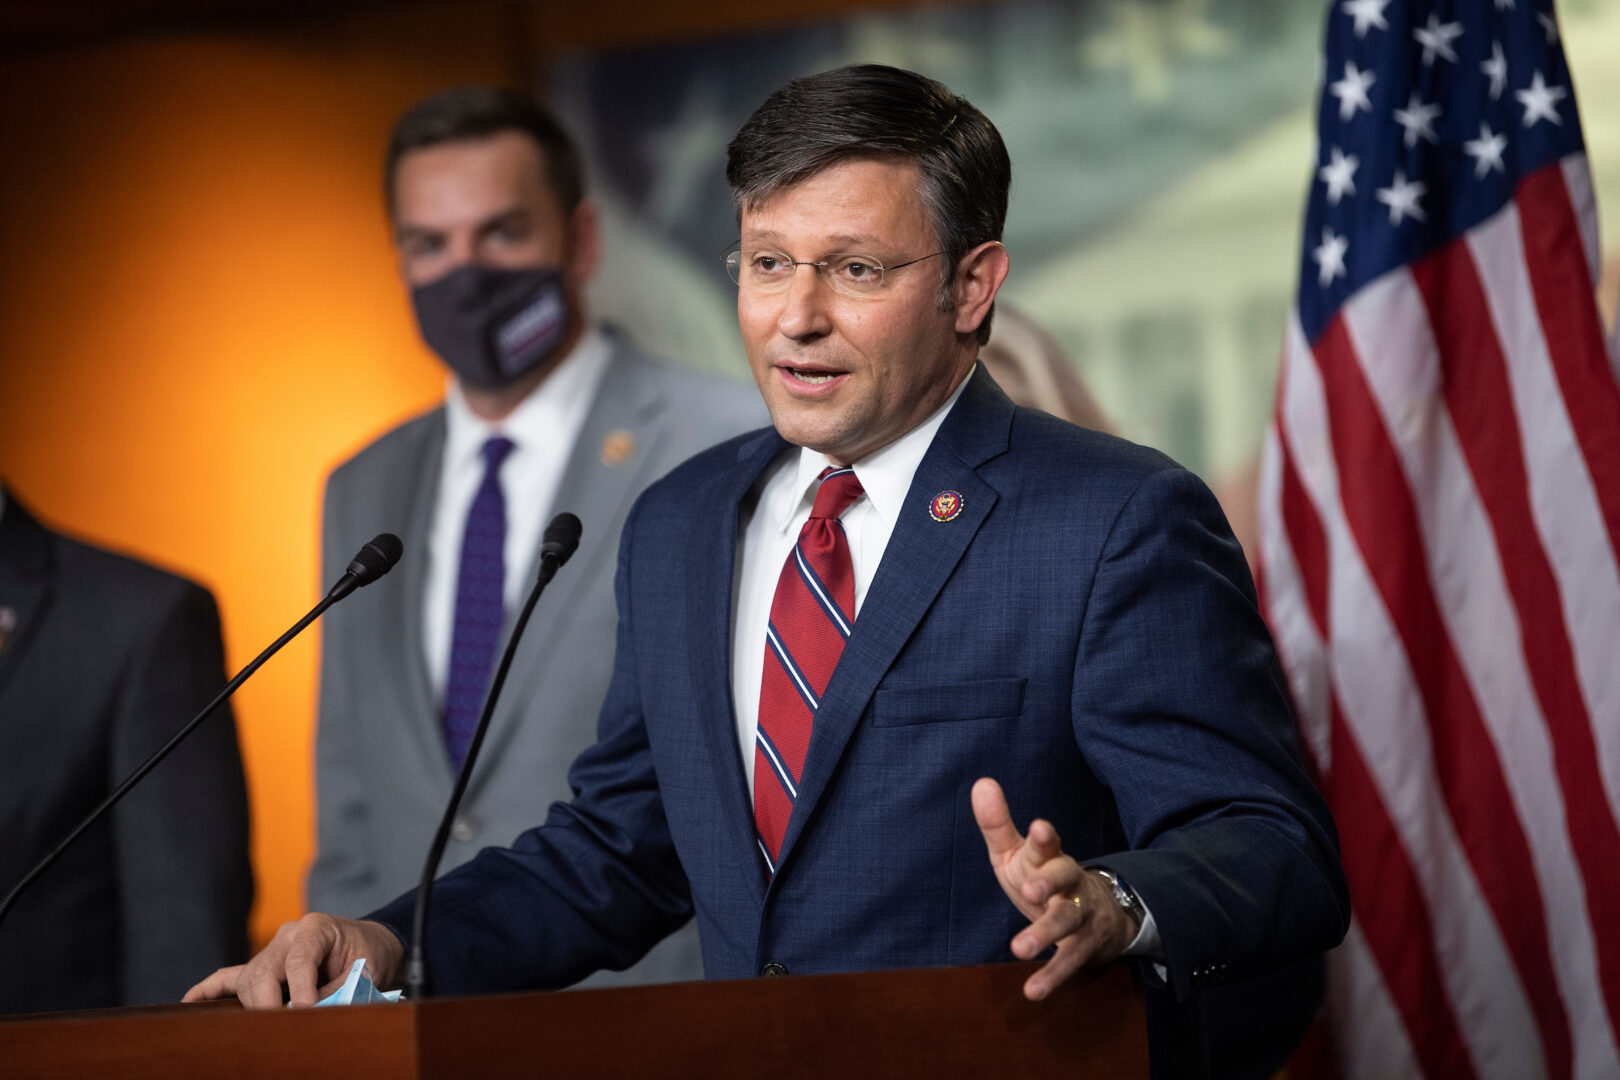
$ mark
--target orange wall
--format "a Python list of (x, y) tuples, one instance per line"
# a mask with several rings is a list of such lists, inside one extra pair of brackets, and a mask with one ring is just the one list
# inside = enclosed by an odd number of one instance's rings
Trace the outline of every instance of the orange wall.
[[(170, 35), (6, 61), (0, 70), (0, 474), (46, 521), (190, 575), (213, 589), (223, 611), (229, 667), (239, 669), (316, 600), (319, 493), (326, 470), (381, 429), (438, 398), (441, 371), (414, 339), (407, 304), (394, 276), (379, 198), (379, 161), (389, 122), (407, 103), (440, 85), (477, 80), (523, 85), (509, 21), (497, 5), (426, 6), (231, 35)], [(317, 638), (308, 631), (245, 685), (235, 701), (252, 796), (257, 940), (302, 911), (302, 877), (314, 840), (311, 765)]]

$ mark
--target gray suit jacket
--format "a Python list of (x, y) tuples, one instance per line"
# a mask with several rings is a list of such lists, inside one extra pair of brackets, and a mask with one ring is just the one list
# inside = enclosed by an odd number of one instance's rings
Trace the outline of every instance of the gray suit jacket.
[[(335, 580), (359, 546), (380, 531), (396, 532), (406, 547), (399, 569), (324, 617), (317, 757), (319, 849), (308, 879), (308, 907), (345, 917), (361, 916), (417, 885), (429, 843), (454, 785), (422, 651), (426, 550), (438, 487), (446, 424), (441, 407), (388, 432), (334, 472), (327, 486), (323, 532), (323, 580)], [(550, 803), (571, 798), (566, 774), (575, 754), (592, 744), (612, 668), (617, 624), (612, 586), (619, 534), (636, 495), (678, 463), (714, 443), (769, 421), (753, 385), (659, 366), (615, 336), (613, 356), (571, 455), (551, 512), (573, 511), (585, 525), (580, 549), (547, 589), (524, 635), (456, 822), (441, 872), (465, 862), (485, 845), (503, 845), (545, 818)], [(697, 979), (702, 973), (694, 926), (687, 927), (626, 972), (595, 975), (590, 985)], [(604, 440), (614, 432), (629, 432), (634, 452), (620, 464), (604, 462)]]
[[(0, 517), (0, 872), (1, 895), (225, 685), (219, 617), (212, 597), (200, 586), (146, 564), (68, 539), (42, 527), (10, 496)], [(201, 726), (23, 894), (0, 928), (0, 1012), (41, 1011), (172, 1002), (212, 969), (244, 958), (252, 890), (246, 789), (231, 712), (228, 706)]]

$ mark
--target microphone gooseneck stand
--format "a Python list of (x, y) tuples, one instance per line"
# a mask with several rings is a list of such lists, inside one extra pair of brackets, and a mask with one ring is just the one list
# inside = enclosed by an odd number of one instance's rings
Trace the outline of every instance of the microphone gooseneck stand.
[(426, 999), (432, 992), (425, 950), (425, 931), (430, 909), (431, 887), (448, 840), (450, 831), (520, 639), (541, 594), (556, 572), (577, 549), (582, 527), (579, 518), (570, 513), (556, 515), (544, 532), (537, 580), (518, 616), (492, 682), (449, 801), (430, 848), (415, 899), (406, 975), (406, 999), (418, 1001)]

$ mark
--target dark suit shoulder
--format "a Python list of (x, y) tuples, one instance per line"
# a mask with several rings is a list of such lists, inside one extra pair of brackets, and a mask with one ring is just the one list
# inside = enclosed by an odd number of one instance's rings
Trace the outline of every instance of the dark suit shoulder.
[(1036, 409), (1019, 406), (1014, 409), (1010, 451), (1015, 452), (1039, 452), (1046, 449), (1072, 457), (1077, 464), (1126, 476), (1144, 477), (1156, 471), (1183, 468), (1162, 451), (1107, 433), (1079, 426)]
[(989, 463), (982, 473), (994, 485), (1009, 493), (1003, 485), (1018, 487), (1036, 483), (1047, 494), (1082, 496), (1092, 503), (1099, 498), (1125, 500), (1154, 477), (1175, 487), (1206, 488), (1201, 479), (1161, 451), (1114, 435), (1080, 427), (1037, 410), (1020, 407), (1014, 411), (1007, 453)]
[(218, 609), (211, 591), (192, 580), (139, 559), (52, 532), (52, 598), (46, 624), (71, 634), (78, 648), (97, 651), (110, 672), (121, 668), (113, 656), (145, 650), (160, 626), (179, 625), (214, 635), (216, 642), (221, 631)]
[(119, 639), (136, 640), (132, 630), (176, 614), (193, 619), (206, 619), (218, 626), (217, 608), (211, 593), (200, 584), (141, 559), (62, 533), (37, 520), (14, 497), (5, 508), (3, 527), (5, 551), (0, 551), (0, 570), (8, 571), (15, 580), (32, 581), (49, 588), (52, 625), (73, 624), (103, 642)]
[(701, 527), (726, 500), (721, 490), (737, 481), (736, 469), (749, 468), (748, 459), (765, 450), (761, 442), (767, 440), (779, 448), (788, 445), (768, 426), (728, 438), (688, 458), (641, 493), (628, 516), (625, 532), (627, 538), (640, 527), (655, 529), (667, 540), (688, 529)]
[(60, 534), (54, 533), (54, 540), (57, 587), (93, 592), (109, 600), (125, 601), (146, 609), (202, 600), (213, 606), (212, 594), (205, 587), (190, 579), (142, 560)]
[(695, 486), (714, 481), (727, 475), (760, 449), (760, 440), (769, 440), (781, 447), (788, 446), (769, 424), (737, 434), (694, 454), (672, 470), (662, 479), (648, 489), (647, 496), (681, 498), (683, 493), (692, 491)]

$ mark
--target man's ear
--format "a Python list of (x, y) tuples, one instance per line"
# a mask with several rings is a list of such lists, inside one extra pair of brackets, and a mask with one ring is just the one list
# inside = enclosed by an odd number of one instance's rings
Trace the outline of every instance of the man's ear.
[(959, 334), (974, 334), (987, 315), (1010, 269), (1009, 256), (1004, 244), (991, 240), (972, 249), (959, 261), (953, 286), (955, 298), (955, 331)]
[(571, 244), (569, 274), (576, 286), (582, 288), (595, 272), (600, 256), (600, 233), (597, 207), (589, 199), (581, 201), (573, 211), (570, 222)]

